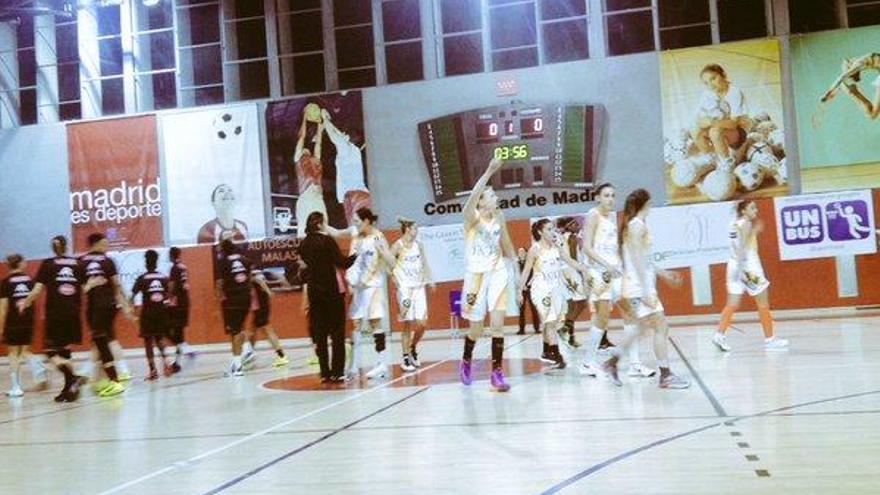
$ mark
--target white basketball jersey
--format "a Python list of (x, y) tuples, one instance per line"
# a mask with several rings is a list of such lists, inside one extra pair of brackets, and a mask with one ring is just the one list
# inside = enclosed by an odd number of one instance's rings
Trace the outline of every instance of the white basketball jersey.
[(759, 260), (757, 239), (757, 235), (753, 229), (747, 239), (742, 237), (742, 232), (746, 227), (750, 225), (750, 221), (745, 218), (737, 218), (732, 222), (730, 228), (731, 250), (730, 261), (739, 261), (737, 253), (740, 249), (744, 249), (745, 253), (745, 260), (753, 262)]
[(381, 233), (377, 233), (364, 236), (359, 236), (355, 237), (351, 245), (350, 254), (356, 254), (357, 258), (353, 265), (346, 271), (346, 278), (349, 283), (353, 285), (363, 285), (369, 287), (381, 287), (382, 283), (382, 279), (381, 260), (378, 251), (378, 245), (380, 241)]
[(613, 212), (607, 217), (601, 214), (595, 208), (589, 212), (598, 218), (596, 229), (593, 238), (593, 248), (605, 261), (613, 266), (620, 266), (621, 262), (618, 249), (618, 230), (616, 216)]
[(393, 274), (398, 285), (402, 287), (411, 288), (421, 287), (424, 283), (423, 278), (423, 264), (420, 246), (417, 241), (412, 242), (409, 246), (405, 246), (401, 239), (396, 242), (400, 247), (396, 264), (393, 270)]
[(466, 261), (467, 271), (471, 273), (482, 273), (494, 270), (502, 266), (501, 244), (500, 246), (502, 228), (497, 217), (485, 222), (481, 217), (469, 231), (465, 233), (466, 255)]
[[(656, 270), (651, 257), (652, 249), (652, 239), (643, 220), (637, 217), (630, 220), (628, 226), (628, 234), (623, 245), (623, 261), (624, 271), (623, 292), (625, 297), (641, 297), (650, 294), (656, 294)], [(640, 257), (642, 265), (646, 271), (644, 285), (635, 268), (635, 262)], [(630, 233), (640, 226), (646, 234), (637, 238)]]
[(564, 263), (561, 258), (558, 247), (547, 248), (539, 244), (539, 253), (534, 262), (531, 286), (532, 290), (554, 290), (562, 286), (562, 272)]

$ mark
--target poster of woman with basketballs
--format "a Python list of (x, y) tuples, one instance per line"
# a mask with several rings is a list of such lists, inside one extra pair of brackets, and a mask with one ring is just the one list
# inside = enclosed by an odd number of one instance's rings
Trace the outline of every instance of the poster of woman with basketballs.
[(357, 209), (371, 206), (371, 198), (367, 186), (367, 176), (362, 99), (361, 92), (350, 91), (273, 102), (268, 105), (266, 112), (268, 145), (270, 164), (270, 190), (272, 209), (270, 221), (276, 234), (284, 234), (295, 229), (299, 236), (304, 236), (304, 221), (310, 213), (317, 211), (325, 214), (330, 225), (336, 228), (346, 228)]
[(667, 51), (661, 55), (661, 76), (664, 140), (663, 154), (669, 202), (675, 204), (730, 200), (738, 198), (785, 195), (788, 191), (781, 86), (780, 49), (778, 40), (768, 39)]

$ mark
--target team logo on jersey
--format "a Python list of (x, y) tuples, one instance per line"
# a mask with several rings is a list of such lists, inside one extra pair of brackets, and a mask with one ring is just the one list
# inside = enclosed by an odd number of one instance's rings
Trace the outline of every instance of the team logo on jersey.
[(27, 284), (17, 284), (15, 287), (13, 297), (18, 298), (27, 297), (30, 291)]
[(64, 267), (59, 270), (57, 277), (58, 280), (68, 280), (75, 279), (74, 270), (70, 267)]
[(409, 308), (411, 307), (412, 303), (411, 299), (404, 299), (402, 303), (403, 307), (408, 309)]
[(477, 296), (475, 293), (468, 293), (466, 296), (466, 301), (469, 306), (473, 306), (475, 304)]
[(246, 274), (242, 273), (240, 273), (235, 276), (235, 281), (239, 283), (243, 283), (245, 282), (247, 278)]
[(74, 285), (68, 284), (61, 284), (58, 288), (58, 292), (62, 295), (67, 296), (71, 296), (76, 293), (76, 289)]
[(548, 296), (547, 296), (542, 299), (542, 305), (548, 308), (551, 306), (551, 298)]

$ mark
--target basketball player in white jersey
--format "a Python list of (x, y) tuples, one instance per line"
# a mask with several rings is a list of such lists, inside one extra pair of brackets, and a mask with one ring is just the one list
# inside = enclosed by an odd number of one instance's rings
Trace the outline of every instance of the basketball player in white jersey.
[(592, 287), (589, 300), (592, 312), (590, 335), (585, 360), (577, 370), (583, 375), (596, 376), (597, 372), (595, 368), (596, 356), (601, 341), (607, 330), (608, 323), (613, 306), (619, 298), (621, 287), (622, 265), (619, 254), (617, 220), (615, 210), (615, 188), (609, 183), (603, 183), (596, 188), (596, 199), (599, 204), (588, 212), (586, 223), (583, 230), (584, 250), (590, 264), (590, 283)]
[(734, 312), (738, 309), (743, 293), (747, 293), (755, 299), (765, 339), (765, 349), (770, 350), (785, 350), (788, 345), (788, 340), (775, 337), (773, 321), (769, 306), (769, 281), (766, 277), (759, 257), (757, 236), (763, 231), (763, 222), (758, 219), (758, 206), (754, 201), (746, 199), (736, 205), (736, 217), (730, 226), (731, 256), (727, 264), (727, 281), (728, 301), (722, 312), (717, 332), (713, 336), (713, 342), (721, 350), (726, 352), (731, 350), (725, 335), (732, 322)]
[(463, 287), (462, 315), (471, 323), (466, 336), (460, 370), (460, 377), (463, 384), (468, 385), (472, 384), (472, 353), (477, 340), (483, 332), (484, 318), (489, 315), (492, 335), (491, 351), (492, 359), (491, 385), (498, 391), (505, 392), (511, 388), (506, 381), (502, 370), (504, 343), (503, 324), (509, 297), (516, 297), (509, 294), (512, 283), (507, 263), (515, 263), (515, 251), (508, 232), (504, 216), (499, 208), (494, 190), (487, 186), (489, 180), (501, 167), (503, 162), (496, 158), (491, 161), (487, 169), (474, 186), (464, 208), (464, 229), (466, 260), (466, 270)]
[(394, 262), (383, 234), (374, 225), (378, 218), (369, 208), (361, 208), (356, 213), (354, 221), (357, 233), (352, 240), (350, 254), (357, 256), (355, 262), (346, 272), (346, 280), (352, 289), (352, 296), (350, 314), (353, 324), (352, 343), (353, 351), (350, 374), (355, 376), (359, 373), (358, 354), (358, 346), (363, 323), (367, 322), (372, 332), (376, 351), (379, 357), (378, 362), (365, 376), (369, 379), (383, 378), (389, 374), (386, 355), (386, 337), (385, 330), (381, 328), (381, 321), (386, 311), (385, 300), (383, 290), (386, 264), (393, 267)]
[[(564, 322), (560, 331), (568, 333), (567, 342), (570, 347), (578, 347), (580, 343), (576, 341), (574, 328), (575, 322), (580, 315), (586, 308), (590, 289), (585, 278), (576, 270), (567, 265), (563, 274), (565, 289), (567, 297), (567, 309)], [(580, 236), (581, 226), (574, 217), (562, 217), (557, 222), (557, 228), (561, 234), (561, 242), (571, 258), (579, 262), (585, 262), (585, 257), (580, 245)]]
[(671, 372), (669, 365), (668, 338), (668, 329), (663, 306), (658, 297), (656, 286), (656, 279), (658, 275), (674, 285), (681, 285), (681, 277), (677, 273), (665, 270), (658, 270), (654, 267), (651, 255), (652, 251), (652, 239), (645, 219), (649, 212), (651, 204), (650, 194), (644, 189), (638, 189), (627, 195), (619, 238), (620, 246), (623, 256), (622, 296), (619, 305), (625, 321), (630, 325), (635, 325), (636, 331), (626, 333), (603, 366), (615, 385), (621, 386), (617, 371), (618, 362), (622, 353), (633, 348), (644, 329), (654, 329), (653, 349), (660, 371), (659, 388), (686, 389), (690, 383)]
[(572, 259), (566, 246), (560, 246), (556, 243), (553, 223), (545, 218), (534, 223), (531, 228), (532, 236), (535, 241), (529, 250), (524, 268), (520, 275), (518, 285), (518, 299), (521, 298), (532, 272), (530, 296), (539, 314), (544, 341), (550, 358), (553, 362), (551, 369), (564, 369), (566, 365), (557, 342), (557, 332), (566, 316), (567, 306), (567, 297), (565, 277), (565, 270), (569, 268), (577, 273), (579, 277), (589, 277), (587, 267)]
[(402, 369), (408, 372), (413, 371), (421, 365), (418, 359), (417, 345), (423, 336), (427, 325), (427, 302), (426, 285), (430, 286), (433, 292), (435, 286), (431, 281), (431, 274), (424, 248), (421, 242), (417, 239), (418, 227), (415, 221), (404, 218), (398, 218), (402, 235), (392, 246), (391, 253), (395, 260), (392, 271), (397, 288), (397, 296), (399, 307), (399, 321), (404, 324), (401, 336), (403, 358)]

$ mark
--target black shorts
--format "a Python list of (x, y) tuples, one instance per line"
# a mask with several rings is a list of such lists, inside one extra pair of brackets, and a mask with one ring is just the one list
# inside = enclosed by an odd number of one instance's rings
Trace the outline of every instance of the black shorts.
[(140, 319), (140, 337), (144, 338), (149, 337), (157, 337), (166, 336), (169, 330), (167, 313), (165, 311), (142, 315)]
[(31, 345), (33, 337), (33, 325), (29, 326), (18, 326), (8, 327), (4, 330), (3, 339), (3, 343), (9, 346), (18, 346)]
[(189, 307), (174, 307), (170, 309), (169, 316), (169, 326), (172, 328), (182, 328), (188, 326), (189, 318)]
[(246, 318), (249, 312), (249, 309), (245, 307), (225, 307), (223, 310), (223, 314), (226, 333), (230, 335), (238, 335), (243, 329)]
[(265, 307), (253, 311), (253, 325), (255, 329), (261, 328), (269, 325), (270, 321), (270, 307)]
[(72, 344), (81, 344), (82, 340), (82, 330), (80, 317), (79, 313), (63, 314), (54, 314), (50, 312), (47, 316), (46, 321), (46, 329), (44, 341), (44, 347), (47, 349), (59, 349)]
[(88, 323), (91, 333), (93, 339), (103, 337), (109, 340), (115, 340), (115, 334), (113, 324), (118, 310), (114, 306), (109, 308), (90, 308), (87, 312)]

